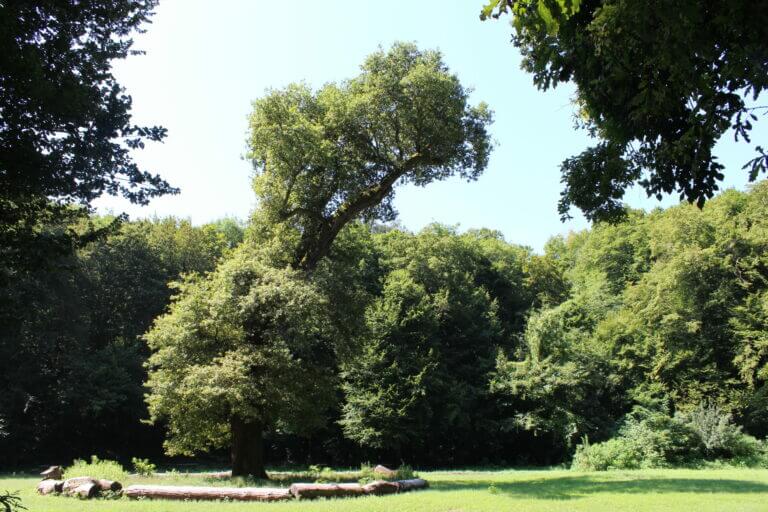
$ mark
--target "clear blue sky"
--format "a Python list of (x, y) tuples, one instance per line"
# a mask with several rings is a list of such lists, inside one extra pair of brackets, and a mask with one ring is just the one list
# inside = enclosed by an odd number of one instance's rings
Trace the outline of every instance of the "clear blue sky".
[[(438, 48), (463, 83), (474, 88), (473, 99), (486, 101), (496, 113), (492, 131), (497, 144), (487, 171), (478, 181), (470, 183), (454, 179), (420, 188), (407, 186), (397, 190), (396, 204), (402, 225), (415, 231), (431, 222), (459, 224), (461, 229), (484, 227), (501, 230), (507, 240), (540, 250), (550, 236), (588, 226), (580, 215), (563, 225), (555, 208), (560, 192), (559, 162), (585, 148), (590, 142), (586, 134), (573, 128), (572, 87), (540, 93), (532, 84), (531, 77), (519, 69), (519, 55), (509, 41), (511, 29), (507, 21), (479, 21), (478, 14), (484, 0), (334, 0), (328, 1), (206, 0), (162, 0), (147, 32), (136, 37), (136, 48), (148, 53), (115, 64), (116, 76), (133, 97), (134, 122), (164, 125), (170, 131), (166, 141), (134, 154), (141, 167), (158, 173), (182, 191), (176, 196), (156, 199), (143, 209), (112, 197), (98, 200), (100, 211), (128, 212), (132, 218), (171, 215), (190, 219), (197, 224), (230, 215), (246, 219), (255, 202), (250, 186), (251, 165), (241, 157), (245, 152), (246, 126), (252, 100), (262, 95), (265, 89), (303, 80), (314, 86), (355, 76), (364, 57), (381, 45), (386, 47), (396, 40), (414, 41), (422, 48)], [(721, 161), (726, 164), (726, 186), (744, 189), (747, 179), (740, 166), (752, 156), (752, 147), (732, 143), (730, 137), (720, 145)], [(658, 205), (635, 188), (625, 197), (632, 206), (650, 208)], [(755, 140), (767, 139), (764, 125)], [(671, 197), (662, 204), (675, 204)]]

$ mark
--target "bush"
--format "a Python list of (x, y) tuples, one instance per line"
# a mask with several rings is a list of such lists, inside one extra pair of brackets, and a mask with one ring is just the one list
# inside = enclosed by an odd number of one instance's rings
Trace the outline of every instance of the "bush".
[(766, 443), (742, 432), (740, 427), (734, 424), (731, 416), (712, 403), (704, 403), (691, 412), (670, 417), (664, 409), (658, 412), (637, 406), (626, 418), (616, 437), (602, 443), (590, 444), (586, 438), (577, 448), (572, 463), (572, 469), (583, 470), (631, 469), (700, 464), (707, 460), (719, 460), (732, 465), (768, 467), (768, 447)]
[(391, 479), (396, 480), (406, 480), (411, 479), (418, 478), (418, 475), (413, 469), (410, 465), (401, 465), (396, 471), (395, 477)]
[(140, 458), (132, 458), (132, 462), (135, 473), (141, 476), (152, 476), (156, 469), (156, 465), (152, 463), (147, 459), (138, 459)]
[(585, 438), (582, 444), (577, 447), (572, 464), (572, 469), (584, 471), (602, 471), (610, 469), (637, 469), (647, 467), (653, 467), (659, 460), (658, 454), (654, 451), (647, 450), (639, 444), (625, 438), (617, 437), (601, 443), (591, 444)]
[(641, 407), (636, 407), (625, 419), (618, 436), (602, 443), (590, 444), (586, 438), (582, 444), (577, 447), (572, 464), (572, 469), (594, 471), (613, 469), (627, 469), (656, 468), (689, 463), (700, 458), (700, 440), (695, 431), (683, 423), (669, 416), (663, 411), (654, 411)]
[(699, 437), (707, 456), (711, 458), (729, 458), (745, 454), (744, 449), (753, 454), (748, 445), (749, 441), (745, 439), (740, 427), (734, 424), (731, 414), (721, 409), (717, 404), (710, 402), (703, 402), (696, 409), (689, 413), (676, 415), (676, 419), (690, 427)]
[(362, 464), (361, 467), (359, 481), (362, 484), (368, 483), (377, 480), (386, 480), (391, 481), (418, 478), (418, 474), (414, 471), (412, 467), (408, 465), (403, 465), (398, 468), (393, 476), (384, 476), (381, 474), (375, 472), (373, 467), (368, 464)]
[(117, 461), (101, 460), (93, 454), (89, 463), (80, 459), (76, 459), (71, 466), (64, 469), (64, 478), (69, 478), (83, 476), (88, 476), (99, 479), (104, 479), (116, 481), (124, 481), (127, 475), (123, 467)]
[(18, 493), (10, 493), (6, 491), (4, 494), (0, 494), (0, 508), (8, 512), (14, 512), (24, 510), (28, 510), (21, 503), (21, 499), (18, 495)]

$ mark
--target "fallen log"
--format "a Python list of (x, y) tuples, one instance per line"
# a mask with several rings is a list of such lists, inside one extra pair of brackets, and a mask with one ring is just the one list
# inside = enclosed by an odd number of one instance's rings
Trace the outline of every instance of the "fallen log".
[(84, 477), (78, 477), (70, 478), (64, 481), (62, 487), (62, 492), (69, 494), (73, 493), (75, 489), (83, 485), (89, 484), (93, 484), (98, 487), (98, 481), (91, 477), (86, 476)]
[(250, 488), (182, 486), (146, 485), (131, 485), (124, 489), (123, 495), (131, 498), (169, 499), (188, 500), (221, 500), (226, 499), (242, 501), (276, 501), (292, 499), (291, 493), (286, 488)]
[(429, 487), (428, 483), (425, 479), (415, 478), (417, 479), (400, 480), (396, 482), (399, 486), (399, 492), (407, 492), (413, 490), (425, 489)]
[(393, 482), (381, 480), (377, 480), (364, 485), (363, 487), (365, 494), (378, 496), (390, 494), (394, 494), (400, 491), (400, 487), (398, 482)]
[(381, 480), (374, 481), (364, 485), (351, 483), (345, 484), (335, 484), (331, 483), (325, 484), (299, 483), (290, 486), (290, 491), (293, 496), (298, 499), (312, 499), (322, 497), (347, 497), (365, 495), (374, 495), (378, 496), (398, 493), (427, 487), (426, 480), (416, 479), (412, 480), (397, 481), (393, 482)]
[(50, 466), (48, 469), (40, 473), (44, 480), (46, 479), (57, 480), (61, 480), (63, 476), (63, 471), (61, 466)]
[(296, 483), (287, 488), (251, 488), (175, 486), (155, 485), (131, 485), (123, 490), (123, 494), (130, 498), (170, 499), (185, 500), (221, 500), (225, 499), (243, 501), (277, 501), (294, 499), (307, 499), (335, 497), (348, 497), (372, 495), (377, 496), (428, 488), (428, 481), (421, 479), (413, 479), (392, 482), (380, 480), (363, 485), (355, 483)]
[(98, 483), (86, 483), (77, 487), (68, 493), (71, 496), (77, 496), (81, 498), (89, 499), (98, 496), (100, 492), (100, 488)]
[(122, 489), (122, 485), (120, 482), (103, 479), (98, 479), (97, 483), (101, 491), (108, 491), (117, 492)]
[(61, 493), (64, 481), (59, 480), (55, 480), (47, 479), (40, 482), (37, 487), (37, 492), (43, 495), (55, 493)]
[(297, 499), (312, 499), (322, 497), (346, 497), (366, 495), (366, 490), (360, 484), (352, 483), (329, 483), (325, 484), (305, 483), (297, 483), (291, 485), (289, 489), (291, 495)]

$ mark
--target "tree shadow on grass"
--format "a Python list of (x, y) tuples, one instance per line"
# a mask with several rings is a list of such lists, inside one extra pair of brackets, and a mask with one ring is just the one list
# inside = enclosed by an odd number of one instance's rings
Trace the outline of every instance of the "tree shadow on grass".
[[(563, 500), (580, 498), (589, 495), (602, 493), (633, 494), (674, 493), (730, 493), (734, 494), (757, 493), (768, 493), (768, 484), (745, 480), (727, 480), (700, 478), (664, 478), (628, 477), (624, 478), (611, 476), (604, 477), (588, 475), (579, 475), (537, 479), (514, 482), (493, 482), (492, 488), (497, 492), (512, 496), (540, 499)], [(434, 482), (431, 487), (436, 490), (490, 490), (492, 481), (458, 479), (454, 480)]]

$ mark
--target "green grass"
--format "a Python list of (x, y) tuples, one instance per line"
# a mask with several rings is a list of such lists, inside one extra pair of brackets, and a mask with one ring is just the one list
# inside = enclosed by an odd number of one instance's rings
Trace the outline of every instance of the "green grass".
[[(82, 501), (71, 498), (51, 496), (39, 496), (35, 493), (36, 477), (0, 476), (0, 490), (20, 490), (24, 505), (32, 512), (58, 511), (201, 512), (273, 511), (277, 512), (352, 511), (369, 512), (402, 511), (448, 512), (473, 511), (544, 511), (548, 512), (569, 511), (678, 511), (689, 512), (734, 511), (744, 512), (768, 510), (768, 470), (746, 469), (710, 469), (706, 470), (654, 470), (583, 473), (561, 470), (535, 471), (454, 471), (420, 472), (433, 485), (430, 490), (392, 496), (306, 502), (258, 503), (195, 502), (107, 500)], [(226, 481), (213, 482), (198, 476), (175, 475), (161, 478), (129, 478), (124, 484), (143, 482), (196, 485), (228, 485)]]

